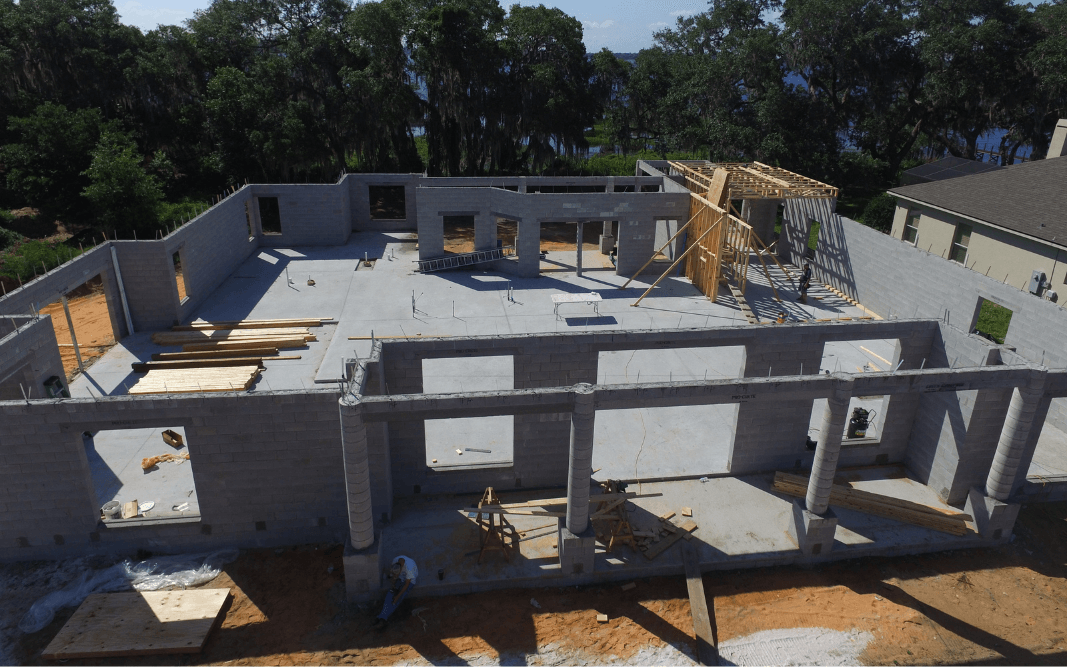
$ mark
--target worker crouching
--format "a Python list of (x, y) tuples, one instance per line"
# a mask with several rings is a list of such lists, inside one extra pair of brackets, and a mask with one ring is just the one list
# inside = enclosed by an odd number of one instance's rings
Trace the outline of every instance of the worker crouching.
[(418, 572), (416, 564), (409, 556), (398, 556), (392, 563), (388, 577), (394, 581), (391, 588), (386, 594), (382, 609), (373, 627), (377, 630), (382, 630), (386, 627), (389, 617), (399, 606), (411, 588), (415, 585)]

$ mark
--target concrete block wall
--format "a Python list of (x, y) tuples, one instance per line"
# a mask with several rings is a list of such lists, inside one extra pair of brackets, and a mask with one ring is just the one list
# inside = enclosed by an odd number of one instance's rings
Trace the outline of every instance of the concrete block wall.
[[(281, 234), (263, 234), (258, 241), (262, 247), (277, 247), (335, 245), (345, 245), (352, 231), (350, 189), (343, 184), (267, 184), (251, 186), (251, 197), (277, 197), (281, 222)], [(258, 217), (259, 209), (257, 200), (255, 210)]]
[[(164, 238), (165, 254), (171, 258), (175, 252), (181, 252), (183, 273), (188, 299), (178, 307), (179, 320), (185, 321), (190, 319), (199, 305), (241, 264), (257, 250), (259, 242), (252, 205), (252, 186), (246, 186)], [(168, 261), (168, 266), (173, 274), (173, 263)], [(250, 220), (253, 233), (249, 233)]]
[[(0, 403), (0, 560), (56, 558), (99, 552), (121, 552), (143, 547), (160, 552), (236, 546), (247, 547), (345, 539), (347, 524), (337, 391), (257, 393), (232, 396), (133, 397)], [(201, 515), (199, 523), (154, 523), (131, 528), (101, 525), (81, 432), (85, 431), (184, 425)]]
[(2, 319), (4, 333), (0, 340), (0, 400), (22, 400), (24, 390), (30, 399), (39, 399), (47, 396), (43, 381), (53, 376), (61, 378), (65, 387), (67, 382), (50, 315), (44, 315), (36, 319), (25, 316), (10, 316)]
[(532, 223), (551, 222), (588, 222), (619, 221), (617, 273), (632, 275), (650, 258), (654, 248), (656, 219), (687, 217), (689, 204), (688, 193), (618, 193), (614, 192), (571, 194), (520, 193), (493, 187), (418, 187), (420, 259), (443, 255), (442, 215), (465, 215), (502, 217), (519, 221), (518, 263), (520, 275), (532, 277), (538, 274), (539, 262), (529, 256), (540, 251), (539, 227), (534, 228)]
[(117, 341), (127, 334), (110, 248), (110, 242), (106, 242), (67, 262), (0, 298), (0, 315), (30, 314), (33, 308), (38, 309), (54, 302), (96, 276), (102, 275), (105, 296), (114, 333)]
[[(1005, 342), (1030, 362), (1056, 369), (1067, 368), (1067, 348), (1062, 341), (1067, 328), (1067, 312), (1062, 306), (1033, 295), (833, 213), (833, 200), (790, 200), (786, 202), (784, 227), (798, 238), (812, 218), (821, 222), (819, 242), (813, 266), (816, 278), (834, 286), (884, 317), (926, 318), (943, 320), (958, 330), (972, 331), (982, 299), (988, 299), (1012, 310), (1013, 314)], [(1058, 428), (1067, 430), (1067, 400), (1055, 399), (1050, 408), (1048, 420)], [(789, 260), (795, 263), (803, 261), (801, 253), (787, 243), (782, 246)]]
[[(418, 210), (416, 188), (423, 177), (419, 174), (347, 174), (340, 183), (348, 191), (349, 207), (348, 217), (351, 223), (350, 229), (354, 232), (381, 231), (386, 232), (409, 232), (417, 230)], [(403, 186), (405, 190), (405, 218), (400, 220), (371, 220), (370, 213), (369, 186)]]
[(134, 329), (138, 332), (163, 330), (181, 322), (181, 309), (172, 258), (167, 252), (167, 245), (164, 241), (154, 240), (150, 241), (118, 241), (112, 242), (116, 250), (127, 300)]

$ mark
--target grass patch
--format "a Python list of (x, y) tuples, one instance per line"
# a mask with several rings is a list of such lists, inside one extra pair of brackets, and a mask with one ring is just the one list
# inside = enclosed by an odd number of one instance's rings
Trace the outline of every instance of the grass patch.
[(999, 344), (1003, 344), (1011, 321), (1012, 311), (991, 301), (982, 299), (983, 301), (975, 327), (975, 332), (986, 336)]

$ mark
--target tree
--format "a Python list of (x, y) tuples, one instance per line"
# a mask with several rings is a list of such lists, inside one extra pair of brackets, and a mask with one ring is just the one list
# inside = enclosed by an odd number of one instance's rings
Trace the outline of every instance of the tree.
[(574, 149), (588, 147), (583, 133), (600, 115), (600, 108), (590, 86), (594, 68), (586, 55), (580, 22), (557, 9), (513, 5), (503, 24), (504, 75), (496, 97), (506, 99), (507, 118), (502, 119), (505, 125), (502, 150), (494, 151), (498, 169), (513, 168), (508, 160), (517, 142), (522, 147), (518, 165), (536, 172), (549, 164), (558, 152), (573, 155)]
[(162, 197), (162, 190), (157, 179), (146, 172), (142, 165), (144, 160), (137, 152), (135, 144), (127, 134), (108, 130), (101, 137), (92, 154), (92, 162), (84, 174), (89, 180), (89, 185), (81, 192), (91, 203), (100, 227), (108, 231), (120, 230), (125, 231), (150, 230), (157, 221), (157, 210)]
[(938, 130), (936, 137), (952, 154), (974, 159), (978, 141), (982, 135), (1000, 126), (1016, 98), (1030, 96), (1033, 85), (1023, 73), (1025, 57), (1033, 42), (1032, 22), (1027, 8), (1012, 4), (1011, 0), (926, 0), (918, 5), (917, 25), (922, 35), (919, 51), (926, 74), (923, 96)]
[(920, 136), (929, 115), (928, 106), (922, 96), (925, 72), (919, 53), (912, 9), (905, 0), (785, 0), (782, 13), (783, 43), (789, 68), (801, 78), (812, 105), (811, 121), (820, 122), (822, 133), (832, 133), (887, 165), (885, 177), (895, 173)]
[(80, 109), (72, 111), (61, 105), (47, 102), (37, 107), (30, 116), (9, 118), (8, 127), (14, 141), (0, 148), (0, 162), (6, 166), (5, 184), (10, 192), (9, 198), (24, 206), (36, 207), (50, 215), (78, 217), (83, 207), (77, 193), (89, 183), (82, 173), (89, 167), (94, 149), (103, 131), (117, 130), (117, 123), (104, 121), (101, 113), (95, 109)]

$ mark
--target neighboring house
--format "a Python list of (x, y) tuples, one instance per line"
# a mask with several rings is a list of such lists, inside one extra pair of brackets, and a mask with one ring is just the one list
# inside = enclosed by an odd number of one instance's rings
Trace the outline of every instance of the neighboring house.
[(979, 173), (1001, 170), (1003, 167), (987, 162), (981, 162), (971, 159), (949, 156), (908, 170), (902, 173), (901, 185), (911, 185), (936, 181)]
[(894, 188), (888, 192), (898, 199), (891, 235), (897, 238), (995, 279), (1031, 292), (1034, 271), (1044, 272), (1046, 283), (1035, 292), (1053, 298), (1049, 291), (1056, 293), (1061, 304), (1067, 294), (1067, 155), (1067, 120), (1061, 120), (1054, 135), (1047, 158), (986, 172)]

